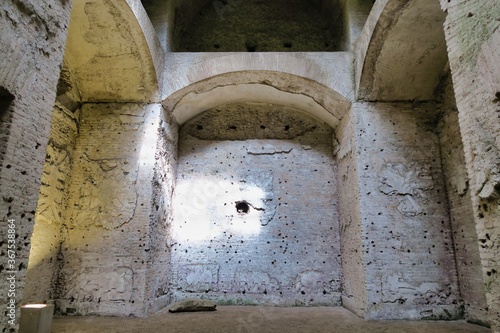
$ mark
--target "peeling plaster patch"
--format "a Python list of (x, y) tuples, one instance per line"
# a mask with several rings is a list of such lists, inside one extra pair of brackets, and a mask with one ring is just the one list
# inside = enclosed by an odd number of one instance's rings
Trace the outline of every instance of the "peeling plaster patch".
[(263, 143), (260, 145), (256, 142), (254, 146), (247, 147), (247, 153), (251, 155), (266, 155), (285, 154), (289, 154), (292, 150), (294, 148), (287, 149), (289, 150), (277, 149), (275, 146), (268, 144)]
[[(134, 274), (131, 268), (127, 267), (106, 268), (102, 267), (86, 267), (73, 271), (74, 274), (66, 275), (66, 286), (71, 286), (63, 292), (62, 298), (66, 300), (70, 300), (82, 302), (98, 302), (109, 301), (114, 302), (118, 301), (127, 302), (131, 300), (134, 287)], [(100, 290), (97, 295), (96, 290)], [(86, 313), (80, 313), (82, 316)]]
[(109, 230), (118, 228), (129, 222), (134, 216), (137, 204), (137, 199), (138, 195), (135, 186), (137, 179), (137, 167), (131, 170), (130, 165), (127, 161), (105, 161), (93, 162), (89, 161), (84, 168), (83, 182), (78, 192), (78, 198), (75, 202), (75, 206), (81, 208), (77, 216), (72, 218), (68, 226), (72, 228), (86, 229), (92, 226), (99, 227)]
[(217, 291), (219, 278), (219, 264), (191, 264), (181, 266), (179, 270), (180, 283), (178, 287), (182, 289), (187, 292), (200, 292)]

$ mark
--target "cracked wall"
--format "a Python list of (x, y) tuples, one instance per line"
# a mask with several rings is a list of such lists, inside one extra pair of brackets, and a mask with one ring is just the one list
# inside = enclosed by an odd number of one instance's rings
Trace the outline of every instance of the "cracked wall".
[(149, 300), (149, 308), (148, 313), (153, 313), (160, 310), (171, 303), (171, 261), (170, 234), (170, 226), (172, 222), (173, 202), (173, 193), (175, 184), (177, 165), (178, 129), (178, 125), (167, 112), (162, 109), (158, 134), (158, 141), (156, 155), (156, 160), (153, 193), (153, 216), (151, 220), (150, 234), (151, 248), (151, 259), (148, 265), (149, 276), (147, 282), (147, 297)]
[(336, 164), (333, 159), (332, 134), (330, 127), (292, 109), (268, 104), (235, 104), (222, 106), (208, 111), (185, 124), (180, 131), (178, 171), (174, 202), (174, 220), (171, 228), (172, 274), (173, 299), (201, 297), (214, 299), (223, 304), (316, 305), (340, 305), (341, 272), (336, 183)]
[(478, 239), (474, 222), (469, 181), (465, 164), (464, 150), (458, 120), (458, 112), (456, 106), (450, 74), (448, 72), (441, 95), (441, 104), (442, 114), (437, 128), (441, 147), (441, 155), (449, 205), (450, 220), (453, 233), (453, 239), (459, 286), (460, 292), (463, 302), (466, 320), (484, 325), (488, 323), (488, 309), (485, 296), (485, 291), (481, 271), (481, 265), (479, 253)]
[(478, 238), (484, 284), (489, 311), (490, 322), (495, 333), (500, 331), (500, 261), (498, 256), (500, 245), (500, 125), (498, 119), (500, 111), (500, 65), (500, 54), (497, 49), (500, 42), (500, 31), (498, 19), (500, 15), (500, 3), (494, 0), (474, 1), (457, 0), (453, 3), (441, 2), (442, 9), (448, 13), (445, 23), (445, 34), (458, 111), (458, 116), (464, 147), (474, 217)]
[[(70, 2), (50, 0), (44, 1), (11, 0), (0, 3), (0, 90), (4, 89), (14, 98), (0, 116), (0, 187), (1, 191), (0, 208), (1, 240), (0, 273), (11, 270), (16, 272), (16, 295), (17, 309), (21, 305), (31, 243), (30, 239), (34, 223), (36, 204), (40, 186), (40, 178), (45, 156), (45, 149), (49, 138), (50, 124), (56, 92), (56, 85), (62, 60), (70, 7)], [(9, 266), (7, 260), (7, 222), (10, 218), (15, 220), (16, 260), (13, 268)], [(17, 330), (17, 321), (12, 325), (8, 323), (7, 307), (1, 309), (0, 326), (3, 332), (12, 332)], [(0, 281), (0, 299), (7, 301), (9, 288), (6, 279)]]
[(73, 170), (69, 193), (67, 217), (61, 235), (62, 241), (59, 260), (63, 262), (58, 278), (56, 303), (60, 312), (70, 314), (145, 315), (147, 265), (151, 262), (150, 223), (153, 200), (153, 181), (160, 109), (159, 105), (102, 103), (98, 104), (83, 104), (80, 131), (75, 145)]
[(366, 292), (365, 263), (362, 245), (362, 228), (359, 203), (359, 195), (358, 174), (356, 162), (357, 155), (356, 148), (355, 127), (353, 113), (349, 112), (342, 120), (339, 126), (336, 130), (335, 136), (338, 143), (334, 149), (338, 163), (338, 177), (340, 228), (340, 233), (342, 256), (343, 282), (343, 288), (342, 305), (363, 318), (366, 306)]
[(367, 306), (365, 317), (391, 319), (456, 319), (462, 317), (457, 281), (452, 234), (449, 218), (446, 191), (440, 157), (439, 139), (435, 131), (437, 111), (434, 104), (406, 104), (358, 103), (353, 106), (356, 128), (356, 149), (358, 153), (357, 166), (359, 176), (360, 210), (362, 229), (362, 244), (365, 260)]

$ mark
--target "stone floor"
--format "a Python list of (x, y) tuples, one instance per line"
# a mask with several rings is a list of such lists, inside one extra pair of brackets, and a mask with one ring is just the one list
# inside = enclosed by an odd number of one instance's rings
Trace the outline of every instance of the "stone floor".
[(297, 332), (334, 333), (362, 332), (377, 333), (428, 333), (439, 333), (464, 332), (490, 333), (489, 329), (459, 321), (452, 322), (414, 321), (365, 321), (343, 308), (284, 308), (221, 306), (214, 312), (207, 312), (171, 314), (164, 310), (148, 318), (86, 317), (55, 317), (53, 322), (52, 333), (94, 333), (98, 332), (115, 333), (147, 333), (152, 332), (185, 333), (244, 333), (256, 332), (260, 333), (281, 332), (293, 333)]

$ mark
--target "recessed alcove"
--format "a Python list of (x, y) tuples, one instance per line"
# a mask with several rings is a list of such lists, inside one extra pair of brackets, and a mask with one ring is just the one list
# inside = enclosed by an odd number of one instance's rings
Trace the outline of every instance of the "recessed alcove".
[(0, 166), (2, 163), (5, 152), (5, 147), (9, 136), (10, 120), (9, 120), (11, 113), (9, 110), (10, 105), (14, 99), (14, 97), (8, 90), (1, 86), (0, 87)]
[[(336, 168), (332, 143), (333, 129), (321, 121), (296, 109), (273, 104), (241, 102), (217, 106), (204, 112), (188, 121), (180, 128), (176, 186), (173, 199), (173, 220), (171, 228), (172, 258), (172, 295), (174, 299), (201, 297), (216, 300), (219, 304), (303, 306), (316, 305), (340, 305), (341, 281), (339, 216), (337, 210)], [(316, 197), (310, 193), (322, 193)]]

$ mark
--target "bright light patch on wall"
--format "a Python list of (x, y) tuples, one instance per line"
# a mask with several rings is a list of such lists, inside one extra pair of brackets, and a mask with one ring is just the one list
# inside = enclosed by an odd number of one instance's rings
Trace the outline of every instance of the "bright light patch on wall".
[(47, 304), (27, 304), (22, 307), (26, 308), (43, 308), (47, 307)]
[[(175, 194), (174, 207), (175, 221), (172, 232), (175, 240), (192, 242), (201, 241), (217, 238), (226, 233), (239, 236), (254, 236), (260, 233), (262, 226), (261, 222), (265, 208), (265, 191), (255, 185), (250, 185), (246, 183), (216, 179), (215, 177), (206, 176), (200, 178), (195, 182), (188, 182), (178, 181)], [(246, 203), (247, 209), (238, 208), (238, 203)]]
[(155, 158), (157, 139), (157, 129), (158, 125), (155, 119), (159, 113), (160, 106), (156, 105), (148, 105), (146, 112), (148, 115), (144, 124), (144, 135), (142, 141), (139, 159), (140, 165), (142, 167), (146, 166), (150, 167), (154, 167), (155, 163)]

